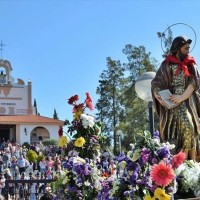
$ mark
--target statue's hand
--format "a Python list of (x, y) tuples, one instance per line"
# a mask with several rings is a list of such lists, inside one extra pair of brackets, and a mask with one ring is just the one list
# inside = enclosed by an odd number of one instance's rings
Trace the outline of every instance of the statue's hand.
[(155, 98), (159, 101), (159, 103), (165, 107), (166, 107), (164, 102), (161, 98), (159, 94), (155, 92), (154, 94)]

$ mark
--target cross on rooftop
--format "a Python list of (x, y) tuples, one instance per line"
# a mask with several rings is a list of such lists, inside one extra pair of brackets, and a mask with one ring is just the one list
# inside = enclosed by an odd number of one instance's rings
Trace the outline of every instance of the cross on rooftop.
[(1, 40), (0, 46), (1, 56), (1, 60), (2, 58), (3, 47), (7, 45), (3, 44), (3, 42)]

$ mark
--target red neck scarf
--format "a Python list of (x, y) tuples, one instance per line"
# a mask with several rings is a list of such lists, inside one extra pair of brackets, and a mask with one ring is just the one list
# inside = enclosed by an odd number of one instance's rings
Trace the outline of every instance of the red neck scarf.
[(189, 70), (188, 69), (188, 65), (192, 64), (196, 64), (196, 63), (193, 57), (188, 56), (182, 61), (179, 60), (175, 57), (171, 55), (169, 55), (165, 60), (165, 61), (177, 64), (179, 65), (175, 73), (175, 75), (178, 75), (181, 70), (183, 70), (183, 71), (186, 76), (190, 76)]

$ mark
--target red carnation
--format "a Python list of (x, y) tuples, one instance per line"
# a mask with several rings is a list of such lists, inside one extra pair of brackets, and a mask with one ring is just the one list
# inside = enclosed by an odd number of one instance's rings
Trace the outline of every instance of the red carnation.
[(68, 99), (68, 104), (73, 104), (74, 102), (79, 100), (79, 99), (78, 95), (76, 95), (72, 96), (72, 97)]
[(186, 158), (186, 154), (184, 152), (180, 151), (179, 153), (173, 156), (172, 164), (173, 168), (177, 168), (184, 162)]
[(63, 128), (61, 126), (58, 131), (58, 133), (59, 137), (63, 136)]

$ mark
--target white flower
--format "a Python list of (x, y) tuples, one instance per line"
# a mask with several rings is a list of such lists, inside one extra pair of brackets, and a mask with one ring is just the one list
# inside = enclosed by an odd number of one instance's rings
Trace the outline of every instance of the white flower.
[(78, 157), (74, 157), (73, 162), (74, 163), (78, 163), (85, 164), (86, 163), (85, 159), (82, 158), (77, 156)]
[(180, 175), (184, 177), (182, 180), (181, 178), (182, 184), (184, 187), (185, 191), (188, 191), (190, 188), (194, 193), (196, 197), (200, 196), (200, 187), (199, 183), (200, 175), (200, 167), (199, 163), (195, 162), (191, 160), (189, 161), (187, 161), (178, 167), (179, 168), (175, 170), (175, 172), (177, 176)]
[(84, 182), (85, 187), (86, 186), (90, 186), (91, 185), (89, 181), (88, 180)]
[(151, 140), (154, 141), (152, 142), (156, 145), (160, 145), (160, 139), (155, 138)]
[(82, 125), (83, 123), (84, 128), (93, 127), (95, 123), (94, 121), (94, 117), (84, 114), (81, 114), (80, 118), (82, 121)]
[(136, 146), (132, 143), (128, 144), (132, 147), (130, 148), (134, 148)]
[(170, 150), (171, 150), (175, 148), (175, 145), (173, 144), (171, 144), (168, 142), (164, 143), (161, 145), (164, 146), (165, 148), (165, 146)]
[(79, 151), (78, 153), (76, 150), (72, 150), (68, 152), (68, 156), (71, 157), (75, 157), (79, 155)]
[(185, 165), (183, 164), (182, 164), (177, 168), (175, 169), (175, 173), (178, 177), (179, 176), (181, 172), (185, 169)]

